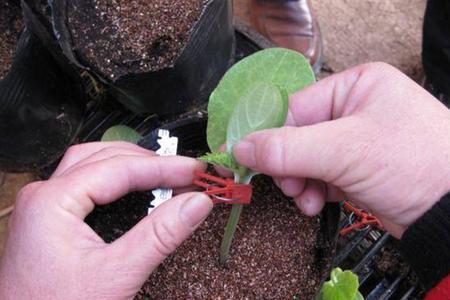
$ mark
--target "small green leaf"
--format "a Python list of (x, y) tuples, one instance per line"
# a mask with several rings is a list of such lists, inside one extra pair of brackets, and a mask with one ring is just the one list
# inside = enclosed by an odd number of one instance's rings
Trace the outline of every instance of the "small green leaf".
[(363, 296), (358, 292), (359, 284), (358, 276), (350, 271), (343, 271), (339, 268), (337, 268), (332, 271), (330, 281), (325, 282), (319, 295), (315, 300), (364, 300)]
[(101, 141), (105, 142), (112, 141), (123, 141), (132, 143), (137, 144), (142, 138), (142, 137), (138, 132), (128, 126), (118, 125), (110, 128), (105, 132), (101, 140)]
[(198, 159), (204, 162), (218, 166), (223, 167), (234, 172), (239, 172), (239, 167), (232, 156), (227, 153), (223, 152), (218, 152), (214, 153), (208, 153), (205, 155), (199, 158)]
[(354, 300), (364, 300), (364, 298), (362, 294), (358, 291), (357, 290), (356, 298), (355, 296)]
[(311, 67), (307, 59), (297, 52), (291, 50), (279, 48), (272, 48), (260, 51), (244, 59), (232, 67), (225, 75), (217, 87), (211, 95), (208, 107), (209, 120), (207, 132), (208, 144), (212, 152), (218, 151), (219, 147), (225, 144), (227, 135), (227, 124), (229, 124), (229, 120), (241, 98), (249, 93), (255, 84), (265, 83), (274, 85), (280, 87), (281, 90), (285, 90), (288, 95), (292, 94), (315, 82), (315, 77)]
[[(287, 118), (289, 97), (286, 92), (271, 84), (262, 83), (254, 85), (248, 94), (243, 96), (239, 101), (233, 113), (230, 118), (227, 131), (227, 138), (226, 142), (228, 155), (233, 156), (232, 151), (235, 144), (244, 138), (249, 134), (256, 131), (283, 126)], [(237, 182), (248, 183), (256, 173), (249, 170), (245, 167), (239, 166), (239, 172), (235, 172), (235, 178)]]
[(271, 84), (261, 83), (253, 86), (246, 95), (242, 96), (230, 118), (227, 130), (227, 137), (226, 141), (228, 153), (231, 155), (233, 146), (249, 134), (260, 130), (274, 128), (283, 126), (286, 120), (288, 111), (288, 103), (289, 99), (287, 93), (281, 91), (278, 87)]

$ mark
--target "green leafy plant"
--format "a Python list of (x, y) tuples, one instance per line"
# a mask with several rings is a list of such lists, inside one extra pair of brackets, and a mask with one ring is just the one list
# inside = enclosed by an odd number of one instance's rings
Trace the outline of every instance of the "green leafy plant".
[(344, 271), (339, 268), (337, 268), (332, 271), (331, 276), (329, 281), (325, 282), (319, 294), (316, 298), (316, 300), (364, 300), (364, 298), (358, 290), (359, 284), (358, 276), (350, 271)]
[[(283, 126), (287, 118), (289, 99), (289, 95), (315, 82), (315, 76), (307, 60), (300, 54), (294, 51), (280, 48), (272, 48), (261, 51), (242, 60), (229, 70), (211, 95), (208, 107), (208, 116), (207, 140), (212, 153), (200, 158), (203, 161), (226, 168), (234, 172), (236, 183), (249, 184), (256, 172), (239, 165), (234, 159), (232, 151), (235, 144), (251, 133), (256, 131)], [(224, 266), (228, 259), (232, 241), (242, 210), (242, 205), (233, 205), (228, 223), (226, 227), (220, 250), (220, 261)], [(219, 148), (226, 143), (226, 153), (219, 152)]]
[(118, 125), (110, 128), (103, 134), (101, 141), (105, 142), (114, 141), (123, 141), (132, 143), (137, 144), (142, 138), (142, 137), (138, 132), (131, 128), (127, 126), (122, 125)]

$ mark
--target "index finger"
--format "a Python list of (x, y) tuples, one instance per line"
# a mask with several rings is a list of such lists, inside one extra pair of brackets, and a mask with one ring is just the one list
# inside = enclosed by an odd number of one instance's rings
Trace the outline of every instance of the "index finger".
[(106, 205), (131, 192), (149, 190), (155, 188), (172, 188), (183, 187), (191, 185), (194, 179), (194, 171), (203, 171), (207, 166), (195, 159), (177, 156), (166, 157), (117, 155), (118, 156), (88, 164), (75, 171), (57, 178), (50, 180), (54, 194), (58, 195), (59, 204), (65, 209), (83, 219), (92, 211), (95, 205)]
[(94, 142), (82, 144), (75, 145), (70, 147), (66, 152), (62, 159), (57, 168), (52, 175), (53, 177), (58, 176), (65, 172), (72, 167), (82, 161), (86, 159), (99, 152), (108, 148), (115, 148), (119, 149), (139, 152), (144, 155), (145, 154), (149, 154), (152, 152), (139, 146), (128, 142), (117, 141), (115, 142)]

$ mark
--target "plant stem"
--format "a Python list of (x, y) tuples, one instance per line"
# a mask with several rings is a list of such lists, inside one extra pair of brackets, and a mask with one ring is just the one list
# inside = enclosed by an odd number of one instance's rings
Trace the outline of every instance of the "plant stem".
[[(233, 239), (240, 217), (244, 205), (238, 204), (233, 204), (232, 208), (228, 222), (226, 226), (224, 235), (222, 241), (220, 251), (220, 256), (219, 261), (222, 266), (226, 266), (229, 257), (231, 246)], [(239, 175), (235, 173), (235, 182), (242, 184), (250, 184), (251, 180), (255, 173), (249, 172), (249, 170), (245, 168), (241, 168)]]
[(220, 250), (220, 263), (222, 266), (226, 266), (229, 257), (231, 245), (240, 217), (242, 211), (243, 205), (239, 204), (233, 204), (232, 208), (228, 222), (225, 231)]

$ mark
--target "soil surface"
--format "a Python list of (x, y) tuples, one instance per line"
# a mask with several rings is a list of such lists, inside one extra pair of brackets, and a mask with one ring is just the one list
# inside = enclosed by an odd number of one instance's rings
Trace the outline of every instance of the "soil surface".
[(324, 269), (316, 267), (316, 245), (318, 232), (320, 227), (318, 218), (307, 218), (302, 216), (291, 200), (284, 197), (269, 178), (263, 177), (254, 181), (256, 189), (252, 205), (244, 208), (232, 248), (228, 268), (221, 267), (218, 262), (218, 254), (223, 233), (230, 211), (230, 206), (218, 206), (197, 232), (170, 257), (166, 261), (151, 277), (139, 295), (138, 299), (220, 299), (288, 299), (298, 295), (300, 299), (313, 299), (324, 274)]
[(391, 276), (400, 275), (406, 276), (410, 272), (411, 268), (410, 267), (403, 258), (398, 249), (400, 248), (397, 242), (395, 241), (390, 244), (382, 249), (381, 253), (381, 257), (376, 262), (375, 266), (378, 270), (383, 276), (387, 275)]
[(7, 74), (13, 62), (16, 51), (18, 39), (23, 28), (22, 15), (20, 7), (6, 0), (0, 0), (0, 80), (2, 80)]
[(68, 23), (76, 51), (82, 59), (102, 73), (106, 77), (113, 80), (125, 75), (160, 70), (172, 66), (183, 50), (188, 40), (193, 27), (198, 20), (204, 7), (205, 0), (91, 0), (85, 1), (68, 1)]
[(128, 231), (147, 215), (150, 199), (150, 193), (132, 193), (121, 199), (108, 205), (96, 207), (94, 211), (85, 219), (85, 222), (91, 226), (92, 229), (102, 237), (105, 242), (109, 243), (114, 241)]
[[(252, 205), (244, 208), (232, 248), (228, 268), (221, 267), (218, 262), (218, 256), (221, 240), (230, 210), (230, 206), (216, 206), (212, 214), (191, 238), (187, 241), (154, 272), (136, 298), (138, 299), (291, 299), (295, 296), (299, 299), (312, 299), (319, 288), (321, 281), (327, 274), (329, 261), (320, 256), (318, 237), (320, 226), (318, 218), (308, 218), (301, 215), (291, 200), (282, 195), (269, 178), (260, 176), (255, 182), (256, 189)], [(150, 195), (134, 193), (119, 202), (100, 208), (87, 218), (87, 222), (109, 243), (120, 236), (146, 215)]]

